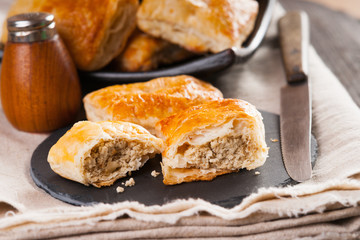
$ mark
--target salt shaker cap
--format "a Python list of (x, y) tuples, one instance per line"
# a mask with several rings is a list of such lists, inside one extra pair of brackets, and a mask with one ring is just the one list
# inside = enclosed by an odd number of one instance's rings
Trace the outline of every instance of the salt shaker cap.
[(26, 13), (13, 16), (7, 19), (7, 26), (9, 33), (9, 41), (14, 42), (30, 42), (47, 40), (51, 38), (56, 34), (54, 18), (52, 14), (40, 12), (34, 12), (32, 13)]

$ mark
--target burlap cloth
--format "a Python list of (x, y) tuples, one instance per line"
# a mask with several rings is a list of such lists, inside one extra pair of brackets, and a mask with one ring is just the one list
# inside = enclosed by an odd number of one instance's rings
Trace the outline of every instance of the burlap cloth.
[[(112, 205), (101, 204), (91, 207), (77, 207), (66, 204), (53, 198), (35, 186), (29, 174), (29, 164), (33, 150), (49, 135), (43, 134), (31, 134), (17, 131), (9, 124), (1, 109), (0, 116), (0, 238), (9, 239), (48, 238), (111, 239), (158, 238), (203, 238), (270, 239), (360, 239), (360, 208), (358, 204), (360, 200), (360, 111), (338, 80), (323, 63), (312, 47), (309, 53), (313, 108), (313, 133), (318, 141), (318, 156), (311, 180), (291, 187), (262, 189), (246, 198), (237, 206), (231, 209), (226, 209), (198, 199), (181, 200), (164, 205), (147, 207), (135, 202), (123, 202)], [(279, 114), (279, 89), (285, 82), (278, 45), (276, 25), (277, 20), (284, 12), (281, 7), (277, 6), (275, 17), (265, 42), (250, 61), (244, 64), (235, 66), (216, 78), (214, 84), (224, 92), (226, 97), (242, 98), (256, 105), (260, 109)]]

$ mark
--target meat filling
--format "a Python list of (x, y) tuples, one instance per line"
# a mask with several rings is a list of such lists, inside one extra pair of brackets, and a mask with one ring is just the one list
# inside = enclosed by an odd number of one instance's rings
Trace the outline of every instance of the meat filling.
[(187, 159), (187, 168), (193, 167), (206, 169), (211, 168), (234, 170), (240, 169), (246, 167), (254, 161), (254, 157), (252, 152), (257, 146), (249, 140), (249, 137), (245, 136), (227, 136), (225, 137), (217, 138), (205, 144), (198, 146), (194, 145), (190, 145), (187, 143), (183, 145), (178, 149), (178, 153), (183, 154), (184, 158)]
[(95, 187), (97, 182), (108, 181), (110, 184), (121, 177), (125, 177), (128, 172), (137, 170), (149, 159), (156, 155), (156, 150), (152, 147), (140, 142), (128, 142), (122, 139), (115, 141), (107, 141), (101, 142), (94, 147), (92, 149), (88, 157), (84, 159), (85, 174), (90, 182), (92, 182)]

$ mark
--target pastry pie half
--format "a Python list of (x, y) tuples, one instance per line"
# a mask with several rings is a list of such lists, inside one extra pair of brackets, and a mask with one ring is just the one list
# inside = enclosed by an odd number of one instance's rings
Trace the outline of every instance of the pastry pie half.
[(156, 126), (159, 135), (166, 140), (166, 148), (162, 154), (162, 170), (164, 178), (163, 182), (168, 185), (201, 180), (211, 180), (219, 175), (237, 171), (244, 168), (250, 170), (258, 167), (264, 164), (268, 154), (268, 149), (265, 140), (265, 132), (261, 114), (256, 109), (253, 105), (238, 99), (224, 99), (209, 102), (196, 106), (190, 108), (180, 113), (173, 115), (158, 122)]
[(148, 71), (156, 69), (160, 66), (175, 63), (186, 59), (194, 55), (194, 54), (180, 47), (162, 39), (153, 37), (138, 30), (133, 33), (133, 34), (129, 40), (122, 54), (115, 58), (111, 65), (113, 69), (117, 71), (132, 72), (144, 71)]
[[(54, 15), (57, 30), (70, 53), (77, 67), (82, 70), (89, 71), (98, 70), (106, 65), (123, 50), (128, 39), (132, 33), (136, 26), (136, 19), (135, 15), (139, 5), (138, 0), (83, 0), (79, 1), (69, 0), (16, 0), (8, 12), (8, 17), (21, 13), (32, 12), (47, 12)], [(2, 41), (4, 44), (7, 39), (7, 31), (6, 26), (4, 23)]]
[(258, 11), (258, 3), (254, 0), (143, 0), (137, 13), (137, 24), (140, 29), (145, 32), (156, 37), (160, 37), (171, 42), (179, 45), (191, 51), (198, 52), (211, 52), (215, 53), (234, 46), (239, 47), (241, 46), (253, 29)]
[(147, 82), (122, 85), (116, 85), (104, 88), (93, 92), (86, 95), (83, 101), (88, 120), (93, 121), (116, 120), (131, 122), (138, 124), (146, 128), (152, 133), (154, 133), (156, 122), (175, 113), (210, 100), (221, 99), (223, 94), (210, 84), (202, 81), (190, 76), (184, 75), (179, 76), (158, 78)]
[(96, 122), (82, 121), (77, 123), (53, 145), (48, 154), (48, 161), (53, 171), (65, 178), (87, 185), (92, 185), (96, 187), (108, 186), (113, 184), (119, 178), (125, 177), (127, 173), (137, 170), (144, 165), (146, 161), (162, 151), (165, 145), (162, 140), (151, 135), (147, 130), (140, 126), (126, 122), (114, 121)]

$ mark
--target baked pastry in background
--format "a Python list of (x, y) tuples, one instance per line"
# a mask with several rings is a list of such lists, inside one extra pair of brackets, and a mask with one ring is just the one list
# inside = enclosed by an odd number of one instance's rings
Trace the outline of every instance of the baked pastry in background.
[(111, 65), (114, 70), (119, 71), (129, 72), (148, 71), (156, 69), (160, 66), (175, 63), (181, 61), (190, 57), (194, 55), (194, 54), (176, 45), (172, 44), (167, 41), (163, 40), (159, 38), (155, 38), (149, 35), (138, 30), (136, 30), (133, 34), (129, 40), (125, 49), (119, 56), (115, 58)]
[(162, 151), (164, 147), (162, 140), (153, 136), (146, 130), (140, 126), (131, 123), (123, 122), (96, 122), (82, 121), (77, 123), (53, 145), (48, 154), (48, 161), (53, 171), (65, 178), (87, 185), (92, 185), (96, 187), (108, 186), (111, 185), (118, 179), (125, 176), (129, 172), (137, 170), (144, 165), (146, 161)]
[(86, 95), (83, 100), (87, 118), (91, 121), (118, 120), (130, 122), (138, 124), (144, 127), (152, 133), (154, 133), (156, 122), (175, 113), (186, 109), (192, 106), (200, 104), (210, 100), (220, 99), (223, 97), (221, 92), (210, 84), (202, 81), (190, 76), (184, 75), (158, 78), (147, 82), (121, 85), (110, 86), (93, 92)]
[(238, 99), (223, 99), (205, 103), (197, 106), (192, 107), (182, 112), (173, 115), (158, 122), (156, 128), (158, 135), (166, 140), (166, 148), (162, 153), (162, 170), (164, 178), (163, 182), (168, 185), (201, 180), (211, 180), (217, 176), (236, 171), (243, 168), (250, 170), (262, 166), (267, 158), (268, 150), (265, 140), (265, 132), (261, 114), (256, 109), (253, 105)]
[(254, 0), (153, 0), (143, 0), (137, 13), (137, 23), (139, 28), (143, 31), (153, 36), (162, 38), (175, 44), (177, 44), (191, 51), (201, 53), (209, 51), (215, 53), (234, 46), (239, 47), (241, 46), (253, 29), (258, 11), (258, 3)]
[[(106, 65), (123, 50), (128, 39), (136, 26), (135, 16), (139, 4), (137, 0), (84, 0), (80, 1), (68, 0), (16, 0), (8, 13), (8, 17), (18, 14), (28, 12), (47, 12), (54, 15), (57, 30), (69, 51), (77, 67), (82, 70), (89, 71), (98, 70)], [(6, 43), (7, 35), (6, 23), (4, 23), (2, 42)]]

